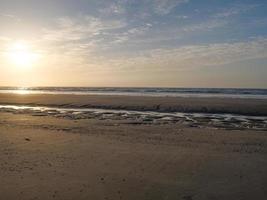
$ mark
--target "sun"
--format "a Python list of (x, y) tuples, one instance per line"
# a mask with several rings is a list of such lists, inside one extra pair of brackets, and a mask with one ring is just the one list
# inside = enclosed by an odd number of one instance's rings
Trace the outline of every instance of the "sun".
[(32, 66), (38, 58), (39, 57), (38, 54), (34, 53), (34, 51), (32, 50), (30, 45), (23, 41), (17, 41), (19, 42), (15, 42), (8, 47), (7, 51), (7, 55), (9, 62), (13, 64), (18, 67), (22, 67), (24, 68)]

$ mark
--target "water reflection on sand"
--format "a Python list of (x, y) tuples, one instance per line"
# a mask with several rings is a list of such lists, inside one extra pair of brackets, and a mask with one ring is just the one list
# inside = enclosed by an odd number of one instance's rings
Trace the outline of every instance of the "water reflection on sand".
[(267, 130), (267, 116), (246, 116), (242, 115), (222, 114), (198, 113), (188, 113), (174, 112), (174, 113), (142, 111), (118, 110), (99, 109), (81, 108), (64, 108), (52, 107), (30, 106), (6, 105), (0, 105), (0, 111), (5, 112), (10, 112), (16, 114), (30, 114), (34, 116), (49, 116), (62, 117), (75, 120), (82, 119), (87, 119), (92, 118), (104, 120), (127, 120), (133, 124), (153, 124), (157, 125), (169, 123), (182, 123), (194, 127), (208, 127), (230, 129), (238, 129)]

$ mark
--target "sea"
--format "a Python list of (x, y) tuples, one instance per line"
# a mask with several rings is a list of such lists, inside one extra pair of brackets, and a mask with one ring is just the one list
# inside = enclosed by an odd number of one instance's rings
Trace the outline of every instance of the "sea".
[(31, 94), (63, 94), (86, 95), (115, 95), (138, 96), (144, 96), (175, 97), (207, 97), (230, 98), (240, 98), (267, 99), (267, 89), (258, 89), (236, 88), (156, 88), (118, 87), (0, 87), (0, 93), (8, 93)]

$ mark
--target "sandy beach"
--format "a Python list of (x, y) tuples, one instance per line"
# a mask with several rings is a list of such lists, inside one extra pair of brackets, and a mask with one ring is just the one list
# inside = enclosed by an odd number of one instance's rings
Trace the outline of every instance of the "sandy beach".
[[(256, 131), (249, 128), (233, 130), (206, 126), (199, 127), (178, 121), (174, 123), (135, 123), (137, 118), (108, 118), (98, 117), (72, 118), (67, 115), (53, 115), (20, 111), (1, 110), (0, 115), (0, 189), (1, 199), (9, 200), (18, 199), (26, 200), (31, 199), (60, 199), (64, 200), (73, 199), (159, 199), (203, 200), (210, 199), (244, 200), (263, 199), (267, 198), (267, 131)], [(60, 95), (8, 95), (0, 94), (0, 104), (33, 105), (40, 105), (66, 107), (97, 107), (145, 110), (178, 110), (182, 108), (187, 110), (204, 109), (218, 109), (222, 111), (232, 111), (262, 114), (266, 112), (266, 101), (254, 100), (249, 101), (241, 100), (235, 101), (216, 99), (209, 101), (201, 99), (168, 98), (164, 102), (162, 98), (140, 97), (133, 98), (120, 96), (116, 97)], [(160, 103), (160, 108), (155, 107)]]
[(267, 194), (267, 159), (267, 132), (241, 131), (230, 131), (192, 128), (176, 125), (165, 125), (157, 126), (124, 124), (117, 121), (82, 120), (76, 121), (47, 117), (39, 117), (20, 114), (0, 113), (0, 149), (0, 174), (1, 178), (0, 189), (1, 199), (98, 199), (227, 199), (264, 199)]

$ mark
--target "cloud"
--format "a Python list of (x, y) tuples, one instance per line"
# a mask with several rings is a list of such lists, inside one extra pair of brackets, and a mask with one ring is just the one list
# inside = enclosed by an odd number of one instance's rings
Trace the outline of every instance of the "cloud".
[(52, 29), (45, 29), (43, 30), (44, 34), (44, 40), (59, 41), (74, 41), (91, 38), (100, 34), (104, 31), (108, 30), (112, 30), (124, 27), (125, 25), (124, 21), (118, 20), (105, 20), (91, 16), (81, 16), (77, 18), (74, 18), (64, 17), (57, 20), (57, 27)]
[[(75, 18), (63, 17), (56, 20), (56, 26), (52, 28), (44, 28), (40, 40), (41, 46), (45, 47), (45, 51), (50, 54), (55, 53), (53, 54), (61, 53), (66, 55), (77, 56), (82, 56), (91, 54), (98, 49), (103, 48), (110, 43), (108, 38), (111, 37), (108, 33), (127, 26), (123, 20), (102, 19), (95, 17), (86, 15), (88, 16), (80, 16)], [(106, 43), (103, 41), (107, 41)]]
[(201, 31), (205, 30), (203, 31), (208, 31), (212, 29), (218, 28), (226, 25), (227, 23), (227, 21), (225, 20), (218, 20), (212, 19), (201, 23), (189, 25), (183, 27), (182, 30), (182, 31), (187, 32), (192, 32)]
[(251, 10), (259, 6), (260, 5), (235, 5), (230, 8), (226, 9), (225, 9), (221, 12), (217, 13), (214, 17), (219, 18), (225, 18), (230, 17), (232, 16), (241, 14)]
[(179, 15), (175, 17), (178, 19), (188, 19), (190, 17), (186, 15)]
[[(126, 56), (119, 55), (115, 57), (111, 55), (98, 54), (82, 56), (76, 59), (75, 68), (85, 72), (91, 71), (92, 72), (110, 72), (123, 71), (127, 72), (142, 71), (152, 72), (159, 71), (170, 71), (190, 70), (194, 71), (195, 68), (211, 66), (219, 66), (223, 67), (223, 65), (252, 59), (267, 58), (267, 38), (259, 38), (250, 41), (231, 43), (218, 43), (202, 45), (189, 45), (177, 48), (169, 49), (157, 49), (140, 51), (137, 55), (124, 55)], [(68, 56), (61, 55), (59, 63), (64, 59), (68, 60)], [(68, 62), (73, 64), (73, 61)]]
[[(156, 21), (154, 26), (146, 31), (146, 34), (142, 34), (138, 35), (143, 37), (135, 38), (135, 40), (130, 41), (128, 37), (122, 35), (118, 41), (122, 42), (120, 43), (127, 42), (136, 43), (134, 44), (141, 43), (152, 44), (156, 42), (158, 44), (170, 41), (177, 40), (182, 40), (186, 38), (192, 37), (201, 33), (215, 31), (220, 28), (224, 28), (234, 23), (231, 19), (234, 15), (238, 15), (242, 13), (245, 13), (259, 6), (260, 5), (246, 5), (239, 4), (233, 6), (230, 8), (221, 10), (221, 11), (214, 14), (210, 15), (206, 18), (202, 20), (190, 17), (186, 22), (180, 23), (180, 19), (188, 19), (189, 17), (188, 15), (172, 15), (178, 19), (176, 24), (170, 24), (169, 26), (165, 26), (169, 22), (165, 22), (161, 24)], [(173, 8), (171, 5), (178, 5), (183, 3), (187, 3), (188, 1), (164, 1), (158, 0), (160, 1), (153, 1), (154, 8), (155, 7), (165, 8), (163, 5), (169, 5), (168, 8)], [(260, 23), (263, 24), (264, 20)], [(169, 12), (172, 9), (168, 9)], [(156, 27), (156, 29), (153, 28)]]
[(172, 49), (159, 49), (148, 51), (144, 51), (142, 56), (138, 56), (130, 58), (124, 58), (112, 60), (109, 62), (121, 69), (131, 70), (135, 69), (142, 70), (171, 70), (179, 70), (188, 68), (192, 68), (210, 66), (215, 66), (233, 63), (235, 62), (253, 59), (263, 58), (267, 58), (267, 38), (261, 38), (246, 42), (226, 43), (219, 43), (203, 45), (198, 45), (186, 46), (178, 48)]
[(22, 20), (20, 18), (14, 15), (10, 14), (0, 14), (0, 16), (5, 18), (8, 19), (13, 20), (17, 22), (20, 22)]
[(101, 14), (106, 15), (111, 15), (124, 14), (125, 12), (124, 3), (118, 2), (117, 3), (113, 2), (107, 6), (106, 7), (99, 10)]
[(172, 10), (173, 9), (177, 6), (181, 4), (187, 3), (190, 1), (188, 0), (153, 0), (153, 6), (155, 13), (159, 14), (160, 15), (164, 15), (169, 14)]
[(131, 40), (136, 40), (137, 38), (138, 37), (144, 35), (151, 29), (152, 25), (148, 23), (149, 24), (140, 25), (142, 26), (135, 27), (128, 29), (124, 32), (115, 34), (115, 35), (114, 39), (112, 43), (120, 43), (129, 42)]
[[(178, 40), (182, 40), (183, 38), (190, 37), (203, 33), (216, 30), (217, 29), (225, 26), (228, 25), (228, 21), (223, 19), (208, 19), (208, 20), (198, 23), (194, 23), (189, 25), (177, 26), (171, 26), (162, 28), (154, 29), (154, 26), (150, 27), (139, 27), (139, 34), (134, 35), (137, 37), (131, 37), (132, 39), (134, 38), (134, 40), (130, 40), (129, 36), (120, 42), (128, 42), (136, 44), (156, 44), (165, 43), (169, 41)], [(138, 36), (142, 36), (143, 37), (138, 37)]]

